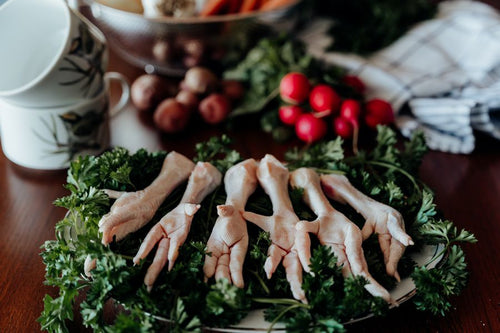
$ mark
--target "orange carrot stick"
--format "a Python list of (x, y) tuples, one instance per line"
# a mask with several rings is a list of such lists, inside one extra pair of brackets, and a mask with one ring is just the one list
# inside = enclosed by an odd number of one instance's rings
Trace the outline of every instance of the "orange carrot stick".
[(258, 0), (243, 0), (242, 4), (239, 11), (241, 13), (246, 13), (250, 12), (254, 10), (258, 7)]
[(230, 14), (239, 12), (239, 10), (241, 6), (241, 0), (229, 0), (228, 9), (228, 13)]
[(202, 10), (200, 14), (200, 16), (204, 17), (208, 16), (221, 14), (222, 11), (226, 6), (230, 0), (209, 0), (205, 5)]
[(259, 9), (264, 11), (277, 9), (278, 8), (289, 4), (292, 3), (292, 0), (268, 0), (261, 5)]

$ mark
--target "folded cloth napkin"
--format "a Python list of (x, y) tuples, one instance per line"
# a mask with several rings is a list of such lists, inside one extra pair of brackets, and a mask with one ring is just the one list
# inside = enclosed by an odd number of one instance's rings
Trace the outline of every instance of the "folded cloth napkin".
[(333, 22), (326, 20), (319, 20), (302, 32), (300, 38), (305, 42), (309, 52), (313, 55), (329, 63), (346, 68), (350, 73), (359, 77), (367, 85), (366, 98), (381, 98), (390, 101), (397, 113), (396, 124), (404, 136), (411, 136), (416, 129), (424, 130), (428, 145), (432, 149), (456, 153), (470, 153), (475, 147), (474, 130), (482, 131), (500, 140), (500, 122), (498, 118), (500, 114), (500, 14), (493, 8), (478, 1), (442, 1), (435, 19), (422, 22), (388, 47), (366, 58), (353, 54), (348, 54), (324, 51), (333, 41), (326, 32)]

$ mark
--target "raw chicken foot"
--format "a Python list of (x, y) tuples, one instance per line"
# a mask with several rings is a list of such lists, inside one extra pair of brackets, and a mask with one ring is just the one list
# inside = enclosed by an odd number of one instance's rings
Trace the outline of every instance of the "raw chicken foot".
[(134, 264), (139, 264), (141, 259), (146, 257), (156, 244), (158, 245), (153, 261), (147, 271), (144, 282), (150, 291), (156, 279), (167, 262), (169, 261), (168, 270), (171, 270), (178, 256), (179, 247), (184, 243), (188, 235), (193, 217), (198, 210), (203, 199), (220, 185), (222, 177), (221, 173), (211, 164), (204, 162), (198, 162), (195, 167), (190, 176), (186, 190), (178, 206), (164, 216), (149, 232), (146, 236), (133, 260)]
[(107, 195), (111, 198), (117, 199), (110, 209), (110, 212), (103, 216), (99, 222), (99, 231), (103, 233), (102, 242), (105, 246), (113, 241), (113, 236), (116, 236), (116, 240), (121, 240), (128, 234), (138, 230), (150, 221), (159, 207), (168, 195), (178, 186), (188, 178), (195, 165), (192, 161), (180, 154), (175, 152), (170, 152), (165, 158), (162, 168), (158, 176), (149, 186), (142, 190), (134, 192), (121, 192), (110, 190), (104, 190)]
[(396, 278), (400, 282), (400, 277), (397, 271), (397, 266), (399, 261), (403, 254), (406, 247), (414, 244), (410, 236), (405, 231), (404, 222), (400, 213), (391, 207), (376, 201), (365, 195), (354, 187), (345, 176), (330, 174), (321, 176), (321, 181), (325, 194), (329, 197), (342, 203), (347, 203), (365, 218), (365, 223), (361, 231), (364, 241), (374, 233), (377, 233), (380, 247), (383, 253), (387, 274)]
[[(311, 222), (301, 221), (297, 224), (297, 243), (305, 244), (303, 246), (310, 247), (310, 240), (308, 232), (316, 235), (322, 245), (329, 246), (337, 257), (339, 266), (343, 265), (342, 272), (345, 277), (349, 276), (350, 274), (362, 276), (368, 280), (368, 284), (364, 286), (372, 295), (380, 297), (391, 303), (391, 297), (387, 290), (378, 283), (371, 275), (368, 270), (362, 247), (362, 237), (361, 230), (344, 215), (332, 207), (322, 191), (319, 176), (314, 170), (306, 168), (301, 168), (291, 173), (290, 182), (293, 187), (304, 188), (304, 200), (317, 216), (316, 220)], [(300, 259), (302, 263), (306, 262), (309, 265), (304, 265), (304, 269), (309, 272), (310, 257)]]
[(207, 244), (207, 253), (203, 269), (206, 281), (215, 275), (215, 279), (225, 278), (239, 288), (244, 288), (244, 283), (242, 273), (243, 265), (248, 246), (248, 235), (246, 222), (240, 214), (244, 209), (249, 196), (254, 192), (257, 186), (257, 178), (256, 174), (257, 166), (256, 160), (248, 159), (230, 168), (226, 173), (224, 180), (227, 197), (225, 205), (221, 205), (217, 206), (217, 211), (219, 216), (215, 224)]
[(264, 265), (264, 269), (269, 280), (282, 259), (288, 281), (294, 298), (307, 303), (304, 292), (301, 287), (302, 283), (302, 269), (299, 256), (299, 253), (305, 253), (304, 257), (310, 256), (310, 248), (301, 245), (296, 242), (296, 225), (299, 221), (293, 209), (288, 193), (288, 185), (289, 171), (276, 158), (271, 155), (266, 155), (260, 162), (257, 172), (257, 177), (261, 186), (271, 199), (273, 210), (273, 216), (264, 216), (249, 212), (244, 212), (243, 217), (247, 220), (255, 224), (265, 231), (270, 233), (270, 237), (272, 242), (268, 250), (268, 256)]

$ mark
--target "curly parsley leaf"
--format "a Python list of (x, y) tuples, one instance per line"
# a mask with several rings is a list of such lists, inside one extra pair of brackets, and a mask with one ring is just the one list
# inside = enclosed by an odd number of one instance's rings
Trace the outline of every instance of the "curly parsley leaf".
[(226, 279), (218, 279), (206, 296), (206, 314), (203, 316), (206, 323), (222, 327), (237, 323), (247, 314), (250, 309), (251, 303), (250, 299), (246, 295), (244, 290), (233, 285)]
[(419, 310), (429, 311), (436, 315), (439, 314), (444, 316), (451, 306), (451, 304), (448, 300), (450, 296), (459, 294), (466, 285), (468, 277), (468, 273), (466, 269), (465, 255), (462, 249), (456, 245), (453, 245), (450, 250), (446, 262), (439, 268), (428, 269), (425, 267), (417, 267), (411, 277), (415, 283), (417, 290), (417, 294), (413, 302)]
[(322, 170), (329, 170), (329, 171), (338, 169), (338, 165), (344, 157), (344, 151), (342, 147), (343, 142), (341, 138), (337, 137), (335, 140), (318, 143), (306, 149), (299, 150), (299, 148), (295, 147), (285, 153), (285, 159), (288, 164), (289, 169), (293, 170), (302, 167), (311, 167)]
[(191, 316), (187, 313), (182, 299), (178, 298), (170, 314), (169, 318), (171, 319), (172, 323), (169, 328), (169, 331), (176, 333), (189, 333), (187, 332), (197, 333), (202, 332), (202, 328), (201, 321), (195, 316)]
[(229, 147), (232, 141), (227, 135), (223, 135), (220, 137), (213, 137), (203, 143), (199, 143), (195, 145), (196, 155), (193, 162), (203, 161), (212, 163), (219, 171), (224, 172), (242, 159), (239, 153)]

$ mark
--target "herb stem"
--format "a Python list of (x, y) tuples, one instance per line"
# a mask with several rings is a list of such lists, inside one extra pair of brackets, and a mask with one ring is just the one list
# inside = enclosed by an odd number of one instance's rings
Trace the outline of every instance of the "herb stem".
[(400, 173), (409, 179), (415, 188), (420, 194), (421, 190), (414, 177), (406, 171), (403, 169), (394, 165), (388, 163), (377, 161), (365, 161), (365, 163), (373, 165), (378, 166), (384, 167), (391, 170), (394, 170)]
[(313, 168), (317, 173), (324, 174), (332, 174), (345, 175), (346, 173), (346, 172), (339, 170), (324, 169), (320, 168)]
[(272, 332), (272, 330), (275, 324), (288, 312), (296, 308), (301, 307), (297, 303), (286, 308), (280, 313), (276, 317), (271, 323), (271, 324), (268, 329), (267, 332), (268, 333)]
[(300, 302), (296, 300), (287, 298), (251, 298), (254, 302), (270, 304), (294, 305), (305, 308), (308, 308), (308, 305)]
[(270, 290), (267, 286), (263, 280), (257, 272), (253, 270), (250, 270), (250, 272), (254, 275), (261, 286), (264, 290), (266, 294), (270, 295), (271, 294)]

